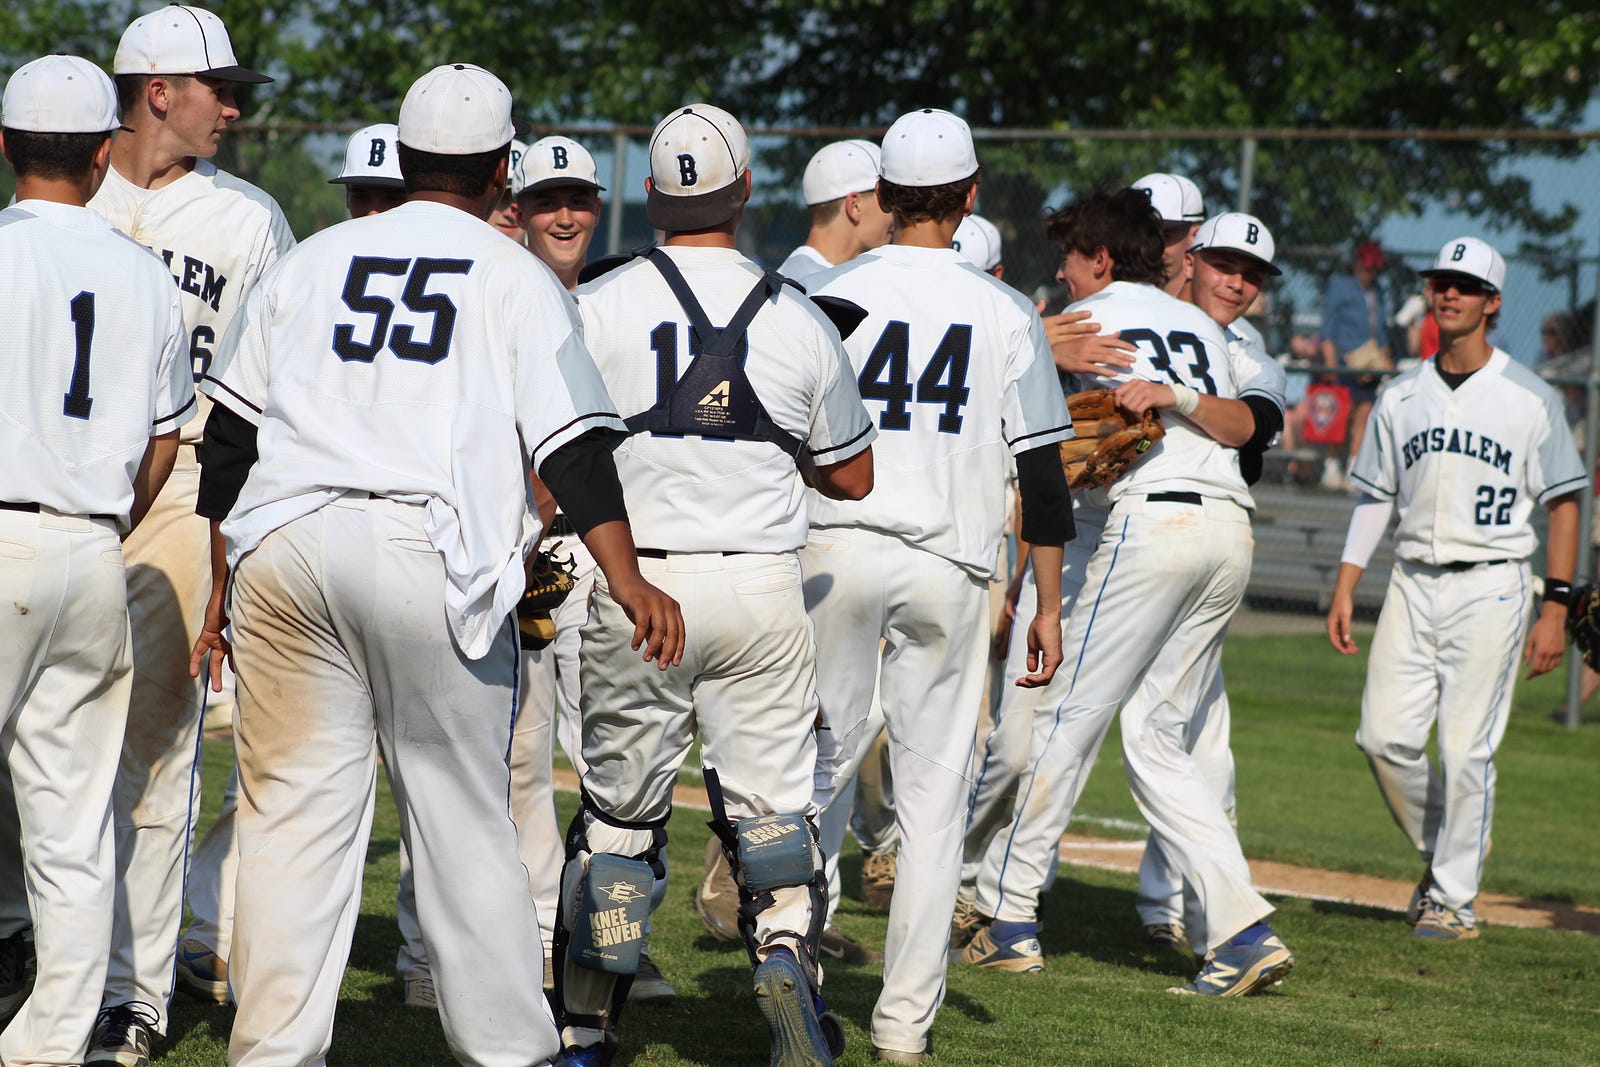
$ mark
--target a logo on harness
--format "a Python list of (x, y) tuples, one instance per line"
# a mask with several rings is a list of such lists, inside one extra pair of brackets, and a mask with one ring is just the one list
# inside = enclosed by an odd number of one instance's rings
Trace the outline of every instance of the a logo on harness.
[(764, 844), (780, 839), (799, 830), (800, 826), (793, 822), (784, 822), (756, 826), (743, 832), (742, 836), (747, 846), (752, 846)]
[(643, 935), (643, 923), (638, 921), (629, 921), (626, 907), (593, 914), (590, 919), (591, 944), (596, 948), (609, 947), (640, 939)]
[(638, 891), (637, 887), (630, 883), (618, 881), (608, 886), (599, 887), (599, 892), (612, 901), (623, 904), (642, 898), (645, 894)]
[(697, 404), (701, 407), (713, 406), (725, 408), (729, 406), (731, 387), (729, 380), (723, 380), (706, 394)]

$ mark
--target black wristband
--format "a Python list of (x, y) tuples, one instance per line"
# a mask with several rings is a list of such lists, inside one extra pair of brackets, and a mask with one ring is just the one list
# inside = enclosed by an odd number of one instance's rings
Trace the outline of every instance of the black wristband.
[(1544, 591), (1542, 599), (1548, 602), (1553, 602), (1570, 608), (1572, 596), (1572, 585), (1568, 582), (1547, 577), (1544, 580)]

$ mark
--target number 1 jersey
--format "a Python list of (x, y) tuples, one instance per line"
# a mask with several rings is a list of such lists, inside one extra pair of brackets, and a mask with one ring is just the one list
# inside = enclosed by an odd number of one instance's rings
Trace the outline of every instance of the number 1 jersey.
[(472, 659), (482, 656), (523, 589), (522, 558), (538, 531), (527, 507), (529, 468), (590, 428), (625, 429), (584, 346), (574, 301), (546, 266), (484, 222), (455, 207), (412, 201), (388, 212), (339, 224), (307, 240), (269, 270), (236, 317), (200, 390), (258, 428), (259, 457), (222, 529), (233, 564), (272, 531), (352, 491), (427, 504), (429, 537), (448, 570), (445, 611), (461, 649)]
[(993, 577), (1008, 503), (1006, 493), (1007, 456), (1071, 438), (1072, 428), (1041, 320), (1024, 295), (970, 265), (955, 250), (888, 245), (812, 279), (812, 291), (849, 300), (865, 308), (869, 315), (845, 342), (860, 393), (880, 432), (874, 445), (875, 489), (863, 502), (833, 501), (814, 495), (813, 526), (858, 526), (880, 530), (945, 558), (980, 577)]

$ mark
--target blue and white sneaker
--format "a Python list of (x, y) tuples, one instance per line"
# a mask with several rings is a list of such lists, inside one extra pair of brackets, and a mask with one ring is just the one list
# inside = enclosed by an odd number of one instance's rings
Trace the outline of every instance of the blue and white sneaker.
[(775, 947), (755, 970), (754, 990), (758, 1005), (771, 1033), (771, 1067), (833, 1067), (836, 1046), (841, 1051), (842, 1028), (828, 1015), (833, 1027), (826, 1030), (819, 997), (813, 995), (810, 981), (801, 964), (787, 947)]
[(992, 922), (980, 927), (964, 947), (951, 953), (951, 961), (988, 969), (1019, 973), (1038, 973), (1044, 971), (1044, 961), (1036, 924), (1010, 924)]
[(1477, 938), (1480, 934), (1470, 912), (1457, 911), (1426, 897), (1420, 917), (1415, 925), (1412, 936), (1418, 939), (1441, 941), (1457, 941)]
[(231, 997), (228, 982), (227, 964), (211, 947), (196, 939), (186, 938), (180, 942), (176, 964), (177, 986), (190, 995), (219, 1004), (227, 1004)]
[(567, 1046), (555, 1061), (556, 1067), (608, 1067), (613, 1061), (617, 1047), (617, 1040), (611, 1033), (605, 1033), (599, 1043), (587, 1046)]
[(1258, 923), (1242, 932), (1210, 953), (1195, 980), (1185, 985), (1169, 988), (1168, 992), (1189, 995), (1228, 997), (1245, 996), (1280, 981), (1294, 967), (1294, 957), (1283, 942), (1264, 924)]

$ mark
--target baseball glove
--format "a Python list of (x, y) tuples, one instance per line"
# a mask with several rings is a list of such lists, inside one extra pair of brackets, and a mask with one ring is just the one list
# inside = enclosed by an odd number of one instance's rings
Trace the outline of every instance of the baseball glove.
[(1572, 588), (1566, 624), (1567, 635), (1585, 663), (1593, 670), (1600, 670), (1600, 588), (1593, 584), (1586, 584)]
[(528, 570), (528, 584), (516, 610), (520, 645), (523, 649), (538, 650), (548, 646), (557, 634), (552, 614), (572, 591), (575, 583), (572, 557), (561, 558), (539, 551), (531, 560)]
[(1074, 490), (1107, 486), (1125, 474), (1166, 433), (1159, 414), (1154, 408), (1133, 422), (1115, 404), (1113, 390), (1101, 389), (1076, 392), (1066, 399), (1075, 434), (1075, 438), (1060, 443), (1059, 448), (1069, 487)]

